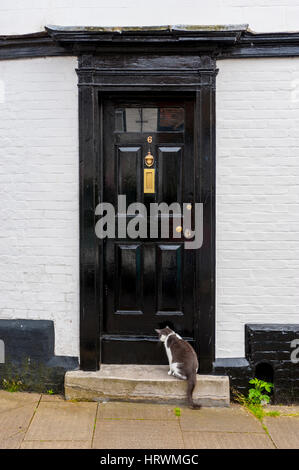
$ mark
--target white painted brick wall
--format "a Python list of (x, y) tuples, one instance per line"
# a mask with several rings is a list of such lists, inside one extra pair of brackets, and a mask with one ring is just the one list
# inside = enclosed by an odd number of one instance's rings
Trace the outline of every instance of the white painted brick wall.
[[(244, 356), (244, 324), (250, 322), (299, 322), (299, 163), (299, 59), (255, 59), (218, 61), (219, 73), (217, 82), (217, 357)], [(78, 273), (79, 256), (78, 211), (78, 159), (76, 58), (58, 58), (32, 59), (0, 62), (0, 189), (1, 193), (0, 272), (0, 318), (54, 319), (55, 323), (56, 343), (56, 354), (78, 355), (79, 290)]]
[(299, 323), (299, 88), (299, 58), (274, 58), (218, 61), (219, 73), (217, 79), (217, 288), (217, 357), (242, 357), (244, 353), (244, 323)]
[(259, 32), (266, 31), (276, 31), (299, 30), (299, 0), (208, 0), (161, 0), (25, 0), (0, 0), (0, 34), (14, 34), (29, 33), (43, 30), (46, 24), (73, 25), (150, 25), (173, 24), (217, 24), (248, 23), (252, 29)]
[(79, 257), (78, 202), (78, 135), (76, 58), (58, 58), (32, 59), (0, 62), (0, 216), (1, 220), (0, 243), (0, 318), (45, 319), (55, 320), (55, 350), (57, 355), (78, 355), (79, 291), (78, 273)]

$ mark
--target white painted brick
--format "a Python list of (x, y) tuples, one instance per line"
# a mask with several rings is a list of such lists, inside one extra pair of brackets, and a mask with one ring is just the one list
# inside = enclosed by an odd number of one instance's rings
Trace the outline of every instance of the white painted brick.
[(216, 348), (217, 357), (244, 357), (244, 324), (249, 323), (299, 323), (299, 179), (298, 140), (299, 102), (294, 100), (293, 85), (299, 71), (299, 58), (257, 59), (219, 61), (216, 94), (217, 108), (217, 276), (216, 315), (217, 319)]
[(79, 272), (78, 185), (78, 143), (76, 58), (59, 58), (33, 59), (0, 62), (0, 78), (5, 84), (6, 95), (4, 103), (0, 103), (0, 193), (1, 197), (0, 280), (0, 318), (53, 319), (55, 324), (55, 351), (57, 355), (79, 355)]
[[(299, 102), (298, 95), (299, 59), (277, 59), (220, 61), (217, 87), (217, 357), (244, 356), (244, 324), (248, 322), (298, 322), (299, 286), (299, 221), (298, 152)], [(0, 318), (22, 318), (51, 319), (55, 320), (56, 354), (78, 355), (78, 254), (78, 162), (76, 58), (48, 58), (0, 62), (0, 79), (4, 83), (5, 99), (0, 105), (0, 192), (1, 198), (0, 289)], [(42, 5), (36, 0), (2, 0), (0, 7), (0, 34), (17, 34), (42, 30), (45, 24), (167, 24), (172, 23), (211, 24), (249, 22), (252, 29), (258, 31), (274, 31), (296, 29), (299, 7), (298, 0), (213, 0), (208, 3), (196, 0), (157, 2), (114, 0), (100, 4), (95, 0), (87, 0), (84, 4), (79, 0), (45, 0)]]
[[(199, 24), (232, 24), (249, 23), (250, 27), (257, 32), (298, 30), (299, 5), (297, 0), (210, 0), (207, 4), (206, 0), (186, 0), (182, 3), (178, 0), (151, 0), (111, 0), (107, 1), (91, 0), (52, 0), (35, 1), (31, 0), (1, 0), (0, 7), (0, 28), (1, 34), (18, 34), (42, 31), (46, 24), (75, 25), (132, 25)], [(55, 69), (51, 74), (56, 82), (60, 80)], [(44, 89), (49, 89), (53, 83), (45, 84)], [(40, 70), (38, 76), (44, 75), (46, 71)], [(30, 82), (30, 70), (27, 77)], [(64, 87), (64, 83), (61, 83), (60, 87)]]

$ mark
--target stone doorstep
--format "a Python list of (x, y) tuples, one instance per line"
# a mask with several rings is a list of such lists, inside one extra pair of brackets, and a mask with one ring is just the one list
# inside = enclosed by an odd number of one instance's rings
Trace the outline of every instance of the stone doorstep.
[[(73, 371), (68, 371), (65, 376), (65, 395), (66, 399), (70, 399), (100, 401), (110, 400), (127, 401), (135, 401), (157, 403), (186, 404), (186, 390), (187, 386), (186, 381), (181, 380), (167, 374), (169, 367), (162, 365), (118, 365), (103, 364), (100, 370), (95, 372), (88, 372), (79, 370)], [(195, 403), (199, 403), (204, 406), (229, 406), (230, 401), (229, 382), (228, 376), (205, 375), (197, 375), (197, 384), (193, 393), (193, 398)]]

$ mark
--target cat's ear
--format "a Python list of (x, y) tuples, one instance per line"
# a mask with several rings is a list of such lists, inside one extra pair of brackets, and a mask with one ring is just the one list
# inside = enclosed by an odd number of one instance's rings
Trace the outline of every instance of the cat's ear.
[(154, 330), (160, 335), (161, 334), (161, 330), (157, 329)]

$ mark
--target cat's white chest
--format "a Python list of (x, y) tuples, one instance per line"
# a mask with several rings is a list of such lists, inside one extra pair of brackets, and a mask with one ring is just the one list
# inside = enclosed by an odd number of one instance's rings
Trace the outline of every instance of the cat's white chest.
[(165, 348), (167, 355), (169, 363), (170, 367), (172, 363), (172, 355), (171, 350), (167, 345), (167, 340), (165, 343)]

